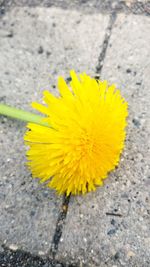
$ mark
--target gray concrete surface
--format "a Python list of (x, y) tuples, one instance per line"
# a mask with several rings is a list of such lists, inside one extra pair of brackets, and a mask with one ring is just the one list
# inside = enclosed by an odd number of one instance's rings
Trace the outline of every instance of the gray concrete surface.
[[(69, 75), (69, 70), (73, 68), (78, 72), (85, 71), (91, 74), (94, 73), (98, 58), (101, 48), (109, 18), (100, 14), (90, 15), (82, 15), (82, 13), (74, 11), (66, 11), (54, 8), (49, 9), (43, 8), (16, 8), (4, 15), (0, 22), (0, 83), (0, 98), (1, 102), (30, 110), (30, 102), (33, 100), (40, 100), (42, 96), (42, 89), (48, 89), (56, 93), (55, 87), (57, 75), (63, 75), (67, 78)], [(14, 249), (16, 246), (25, 250), (43, 255), (49, 250), (54, 233), (59, 210), (62, 203), (62, 198), (57, 196), (54, 192), (38, 184), (37, 180), (32, 180), (31, 176), (25, 165), (25, 148), (23, 144), (23, 135), (25, 131), (25, 124), (4, 118), (0, 118), (1, 122), (0, 127), (0, 149), (1, 153), (0, 158), (0, 191), (1, 202), (0, 211), (1, 215), (0, 220), (0, 236), (1, 244), (4, 243)]]
[(5, 0), (1, 0), (3, 4), (4, 8), (4, 10), (10, 7), (20, 6), (28, 6), (33, 7), (37, 6), (54, 7), (59, 7), (65, 9), (73, 9), (81, 11), (85, 13), (85, 12), (92, 13), (94, 12), (109, 13), (113, 11), (130, 13), (139, 14), (150, 14), (150, 1), (148, 0)]
[[(129, 112), (126, 147), (124, 151), (118, 168), (110, 174), (104, 186), (85, 196), (71, 197), (56, 257), (58, 263), (40, 258), (33, 258), (32, 253), (45, 257), (50, 249), (62, 203), (62, 198), (57, 196), (54, 192), (38, 184), (37, 180), (32, 180), (31, 176), (25, 165), (25, 148), (23, 144), (23, 135), (25, 131), (25, 124), (2, 117), (0, 119), (0, 185), (0, 245), (4, 244), (17, 253), (8, 250), (0, 251), (0, 266), (11, 266), (8, 262), (16, 267), (24, 266), (29, 267), (71, 266), (104, 267), (150, 267), (150, 206), (149, 197), (150, 175), (149, 171), (150, 163), (150, 96), (149, 85), (150, 61), (149, 56), (150, 52), (149, 43), (150, 19), (146, 16), (148, 11), (143, 11), (142, 16), (118, 14), (111, 31), (108, 11), (113, 10), (113, 4), (121, 1), (62, 1), (55, 1), (55, 5), (63, 6), (63, 9), (55, 8), (38, 7), (34, 8), (21, 6), (38, 5), (49, 5), (54, 1), (5, 1), (6, 13), (0, 19), (0, 101), (30, 110), (30, 101), (41, 99), (43, 89), (48, 89), (57, 94), (55, 86), (58, 74), (64, 75), (67, 79), (69, 69), (74, 68), (77, 72), (85, 71), (93, 76), (98, 65), (98, 59), (106, 43), (108, 43), (106, 53), (102, 53), (103, 63), (101, 78), (116, 83), (129, 103)], [(27, 258), (25, 251), (18, 252), (17, 248), (32, 252)], [(132, 6), (132, 1), (126, 1), (126, 5)], [(109, 24), (109, 34), (105, 35)], [(97, 14), (100, 11), (108, 15)], [(63, 10), (68, 7), (72, 10)], [(127, 11), (123, 7), (122, 12)], [(109, 7), (104, 9), (103, 5)], [(90, 11), (91, 15), (85, 13)], [(76, 7), (79, 11), (75, 11)]]
[[(112, 31), (111, 37), (109, 41), (109, 45), (104, 62), (103, 70), (101, 75), (102, 79), (108, 79), (111, 83), (116, 83), (129, 103), (129, 112), (126, 147), (121, 159), (121, 163), (115, 171), (109, 175), (104, 187), (98, 189), (95, 193), (91, 193), (83, 197), (73, 197), (70, 203), (65, 225), (57, 257), (60, 260), (64, 258), (70, 262), (76, 262), (82, 266), (116, 267), (119, 266), (146, 267), (150, 266), (150, 198), (150, 132), (150, 92), (149, 88), (150, 78), (150, 60), (149, 56), (150, 50), (150, 37), (149, 33), (150, 29), (150, 23), (149, 18), (130, 15), (131, 16), (119, 15)], [(121, 215), (119, 216), (107, 215), (107, 213), (113, 213)]]

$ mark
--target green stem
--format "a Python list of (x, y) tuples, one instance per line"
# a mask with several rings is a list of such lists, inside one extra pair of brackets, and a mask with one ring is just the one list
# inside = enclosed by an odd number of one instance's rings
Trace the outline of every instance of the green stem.
[(0, 114), (7, 116), (24, 121), (28, 122), (37, 123), (35, 124), (40, 124), (40, 125), (49, 127), (48, 123), (42, 121), (43, 117), (29, 112), (12, 107), (2, 104), (0, 104)]

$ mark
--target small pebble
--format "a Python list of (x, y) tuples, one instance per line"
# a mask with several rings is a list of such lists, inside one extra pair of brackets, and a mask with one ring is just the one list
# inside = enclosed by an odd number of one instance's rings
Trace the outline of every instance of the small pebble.
[(127, 256), (129, 258), (136, 256), (134, 255), (136, 254), (132, 251), (128, 251)]
[(116, 233), (116, 229), (110, 229), (107, 233), (108, 235), (112, 235)]
[(72, 78), (71, 77), (67, 77), (66, 80), (66, 82), (71, 82)]
[(136, 85), (141, 85), (141, 82), (136, 82)]
[(13, 36), (13, 32), (9, 32), (11, 33), (7, 34), (7, 37), (12, 38)]
[(31, 217), (32, 216), (34, 216), (36, 212), (33, 210), (30, 212)]
[(49, 51), (46, 52), (47, 57), (49, 57), (51, 54), (51, 52)]
[(133, 118), (133, 120), (132, 121), (135, 126), (138, 127), (140, 126), (140, 122), (137, 118)]
[(120, 254), (121, 253), (117, 252), (116, 253), (113, 258), (115, 259), (113, 260), (118, 260), (120, 256)]
[(41, 45), (38, 49), (38, 53), (41, 54), (44, 52), (43, 47)]
[(43, 251), (39, 251), (38, 254), (40, 256), (44, 256), (45, 254), (45, 252)]
[(43, 191), (43, 195), (44, 197), (48, 197), (49, 193), (48, 191)]
[(113, 225), (117, 224), (116, 223), (116, 222), (113, 218), (111, 221), (112, 226)]
[(131, 73), (131, 69), (128, 68), (126, 71), (127, 73)]
[(18, 246), (14, 244), (12, 244), (9, 246), (9, 250), (10, 249), (14, 251), (16, 251), (18, 248)]

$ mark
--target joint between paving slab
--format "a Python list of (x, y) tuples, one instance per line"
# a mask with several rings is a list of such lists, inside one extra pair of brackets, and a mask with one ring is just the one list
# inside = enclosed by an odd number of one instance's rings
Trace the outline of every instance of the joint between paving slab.
[(70, 194), (69, 196), (64, 195), (62, 203), (61, 210), (58, 216), (58, 219), (57, 219), (55, 231), (51, 245), (51, 249), (50, 249), (48, 257), (49, 256), (53, 258), (53, 259), (54, 261), (58, 250), (58, 247), (61, 239), (64, 223), (65, 225), (65, 220), (67, 215), (68, 207), (70, 198)]
[(96, 74), (100, 75), (99, 74), (101, 73), (104, 63), (104, 61), (106, 54), (109, 42), (111, 35), (112, 30), (117, 17), (117, 14), (116, 13), (112, 13), (110, 16), (110, 17), (107, 29), (106, 28), (106, 32), (105, 34), (103, 43), (101, 52), (98, 59), (98, 63), (96, 67)]

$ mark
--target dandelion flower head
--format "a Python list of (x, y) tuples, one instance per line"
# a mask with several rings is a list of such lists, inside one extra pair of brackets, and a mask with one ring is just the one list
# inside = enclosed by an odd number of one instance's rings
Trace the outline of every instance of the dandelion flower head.
[(103, 180), (107, 177), (108, 173), (118, 165), (120, 154), (124, 146), (125, 136), (126, 119), (128, 114), (127, 107), (127, 103), (121, 95), (119, 90), (115, 88), (115, 85), (108, 85), (107, 81), (103, 81), (97, 80), (83, 73), (78, 77), (74, 71), (70, 71), (71, 81), (68, 86), (62, 77), (58, 77), (58, 87), (60, 95), (56, 97), (47, 90), (43, 92), (45, 105), (36, 103), (32, 103), (32, 107), (46, 115), (43, 119), (50, 126), (48, 127), (32, 123), (28, 123), (27, 127), (29, 128), (26, 133), (24, 138), (29, 148), (27, 152), (28, 165), (32, 173), (33, 177), (40, 178), (40, 181), (46, 183), (49, 187), (54, 189), (60, 194), (84, 194), (96, 189), (97, 186), (103, 185)]

